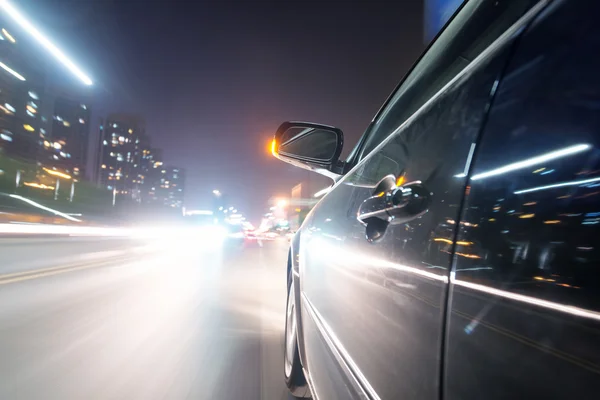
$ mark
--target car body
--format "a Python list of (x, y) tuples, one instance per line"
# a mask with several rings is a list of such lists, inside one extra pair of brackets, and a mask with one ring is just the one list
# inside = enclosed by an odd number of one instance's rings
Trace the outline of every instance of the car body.
[(384, 105), (346, 161), (339, 160), (344, 135), (332, 126), (298, 122), (284, 123), (274, 137), (274, 154), (281, 160), (334, 178), (335, 185), (312, 209), (291, 242), (288, 260), (284, 377), (287, 385), (295, 396), (325, 399), (440, 399), (597, 398), (600, 388), (600, 76), (598, 3), (582, 1), (517, 1), (473, 0), (463, 4)]

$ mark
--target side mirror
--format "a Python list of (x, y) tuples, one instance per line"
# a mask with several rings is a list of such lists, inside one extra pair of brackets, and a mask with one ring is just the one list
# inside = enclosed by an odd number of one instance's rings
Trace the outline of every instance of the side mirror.
[(335, 179), (341, 175), (343, 166), (339, 159), (343, 145), (343, 134), (340, 129), (329, 126), (304, 122), (285, 122), (278, 129), (272, 143), (272, 152), (274, 156), (287, 163), (325, 175)]

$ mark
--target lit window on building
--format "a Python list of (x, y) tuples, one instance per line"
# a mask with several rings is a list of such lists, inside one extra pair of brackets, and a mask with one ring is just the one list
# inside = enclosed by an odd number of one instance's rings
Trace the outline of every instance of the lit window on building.
[(39, 100), (39, 98), (36, 92), (32, 91), (28, 91), (28, 95), (33, 99), (35, 100)]
[(113, 123), (113, 128), (117, 128), (119, 126), (115, 123)]
[(81, 124), (85, 124), (85, 120), (83, 118), (79, 118), (79, 123)]
[(109, 145), (108, 144), (108, 143), (105, 139), (103, 142), (104, 147), (105, 146)]

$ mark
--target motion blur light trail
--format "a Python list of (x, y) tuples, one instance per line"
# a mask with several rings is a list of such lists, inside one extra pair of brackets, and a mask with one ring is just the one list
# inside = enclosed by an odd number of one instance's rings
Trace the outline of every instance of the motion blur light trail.
[[(149, 399), (287, 400), (288, 396), (281, 375), (282, 345), (286, 292), (285, 286), (287, 243), (274, 240), (264, 247), (253, 247), (229, 257), (212, 250), (227, 233), (218, 229), (194, 229), (155, 226), (135, 229), (86, 228), (96, 236), (82, 237), (36, 237), (0, 239), (0, 325), (3, 329), (0, 344), (0, 399), (75, 398)], [(81, 232), (86, 227), (3, 225), (3, 229), (11, 228)], [(118, 237), (100, 237), (100, 235), (122, 235)]]
[(7, 14), (16, 22), (28, 33), (32, 36), (70, 71), (86, 85), (92, 85), (92, 80), (85, 74), (57, 47), (19, 12), (6, 0), (0, 0), (0, 6), (4, 11)]
[(35, 207), (62, 217), (71, 221), (78, 222), (82, 221), (76, 218), (75, 218), (70, 215), (43, 205), (30, 199), (20, 196), (21, 195), (10, 194), (10, 197), (24, 202)]

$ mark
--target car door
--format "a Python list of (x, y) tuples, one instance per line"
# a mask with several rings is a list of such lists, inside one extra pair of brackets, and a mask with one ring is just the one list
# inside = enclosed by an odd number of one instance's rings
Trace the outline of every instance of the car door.
[[(440, 36), (442, 49), (432, 47), (433, 57), (423, 57), (430, 65), (412, 71), (425, 79), (422, 87), (400, 88), (401, 95), (394, 96), (374, 124), (375, 129), (366, 140), (362, 161), (337, 183), (313, 211), (300, 238), (300, 281), (305, 358), (314, 388), (320, 398), (434, 399), (439, 397), (440, 357), (447, 289), (453, 242), (466, 185), (466, 172), (489, 105), (515, 39), (530, 16), (519, 19), (534, 3), (485, 1), (469, 2), (449, 26), (451, 37)], [(364, 211), (364, 200), (385, 197), (399, 186), (426, 199), (427, 207), (387, 226), (373, 220), (358, 220), (357, 215)], [(419, 97), (434, 90), (442, 81), (447, 83), (427, 99)], [(412, 108), (417, 110), (406, 118), (406, 112)]]
[(575, 1), (556, 1), (541, 14), (521, 38), (501, 83), (475, 156), (460, 230), (457, 240), (465, 245), (457, 248), (452, 275), (445, 378), (445, 399), (515, 399), (520, 398), (561, 399), (597, 399), (600, 392), (600, 77), (600, 58), (597, 53), (600, 34), (597, 18), (600, 8), (597, 2)]

